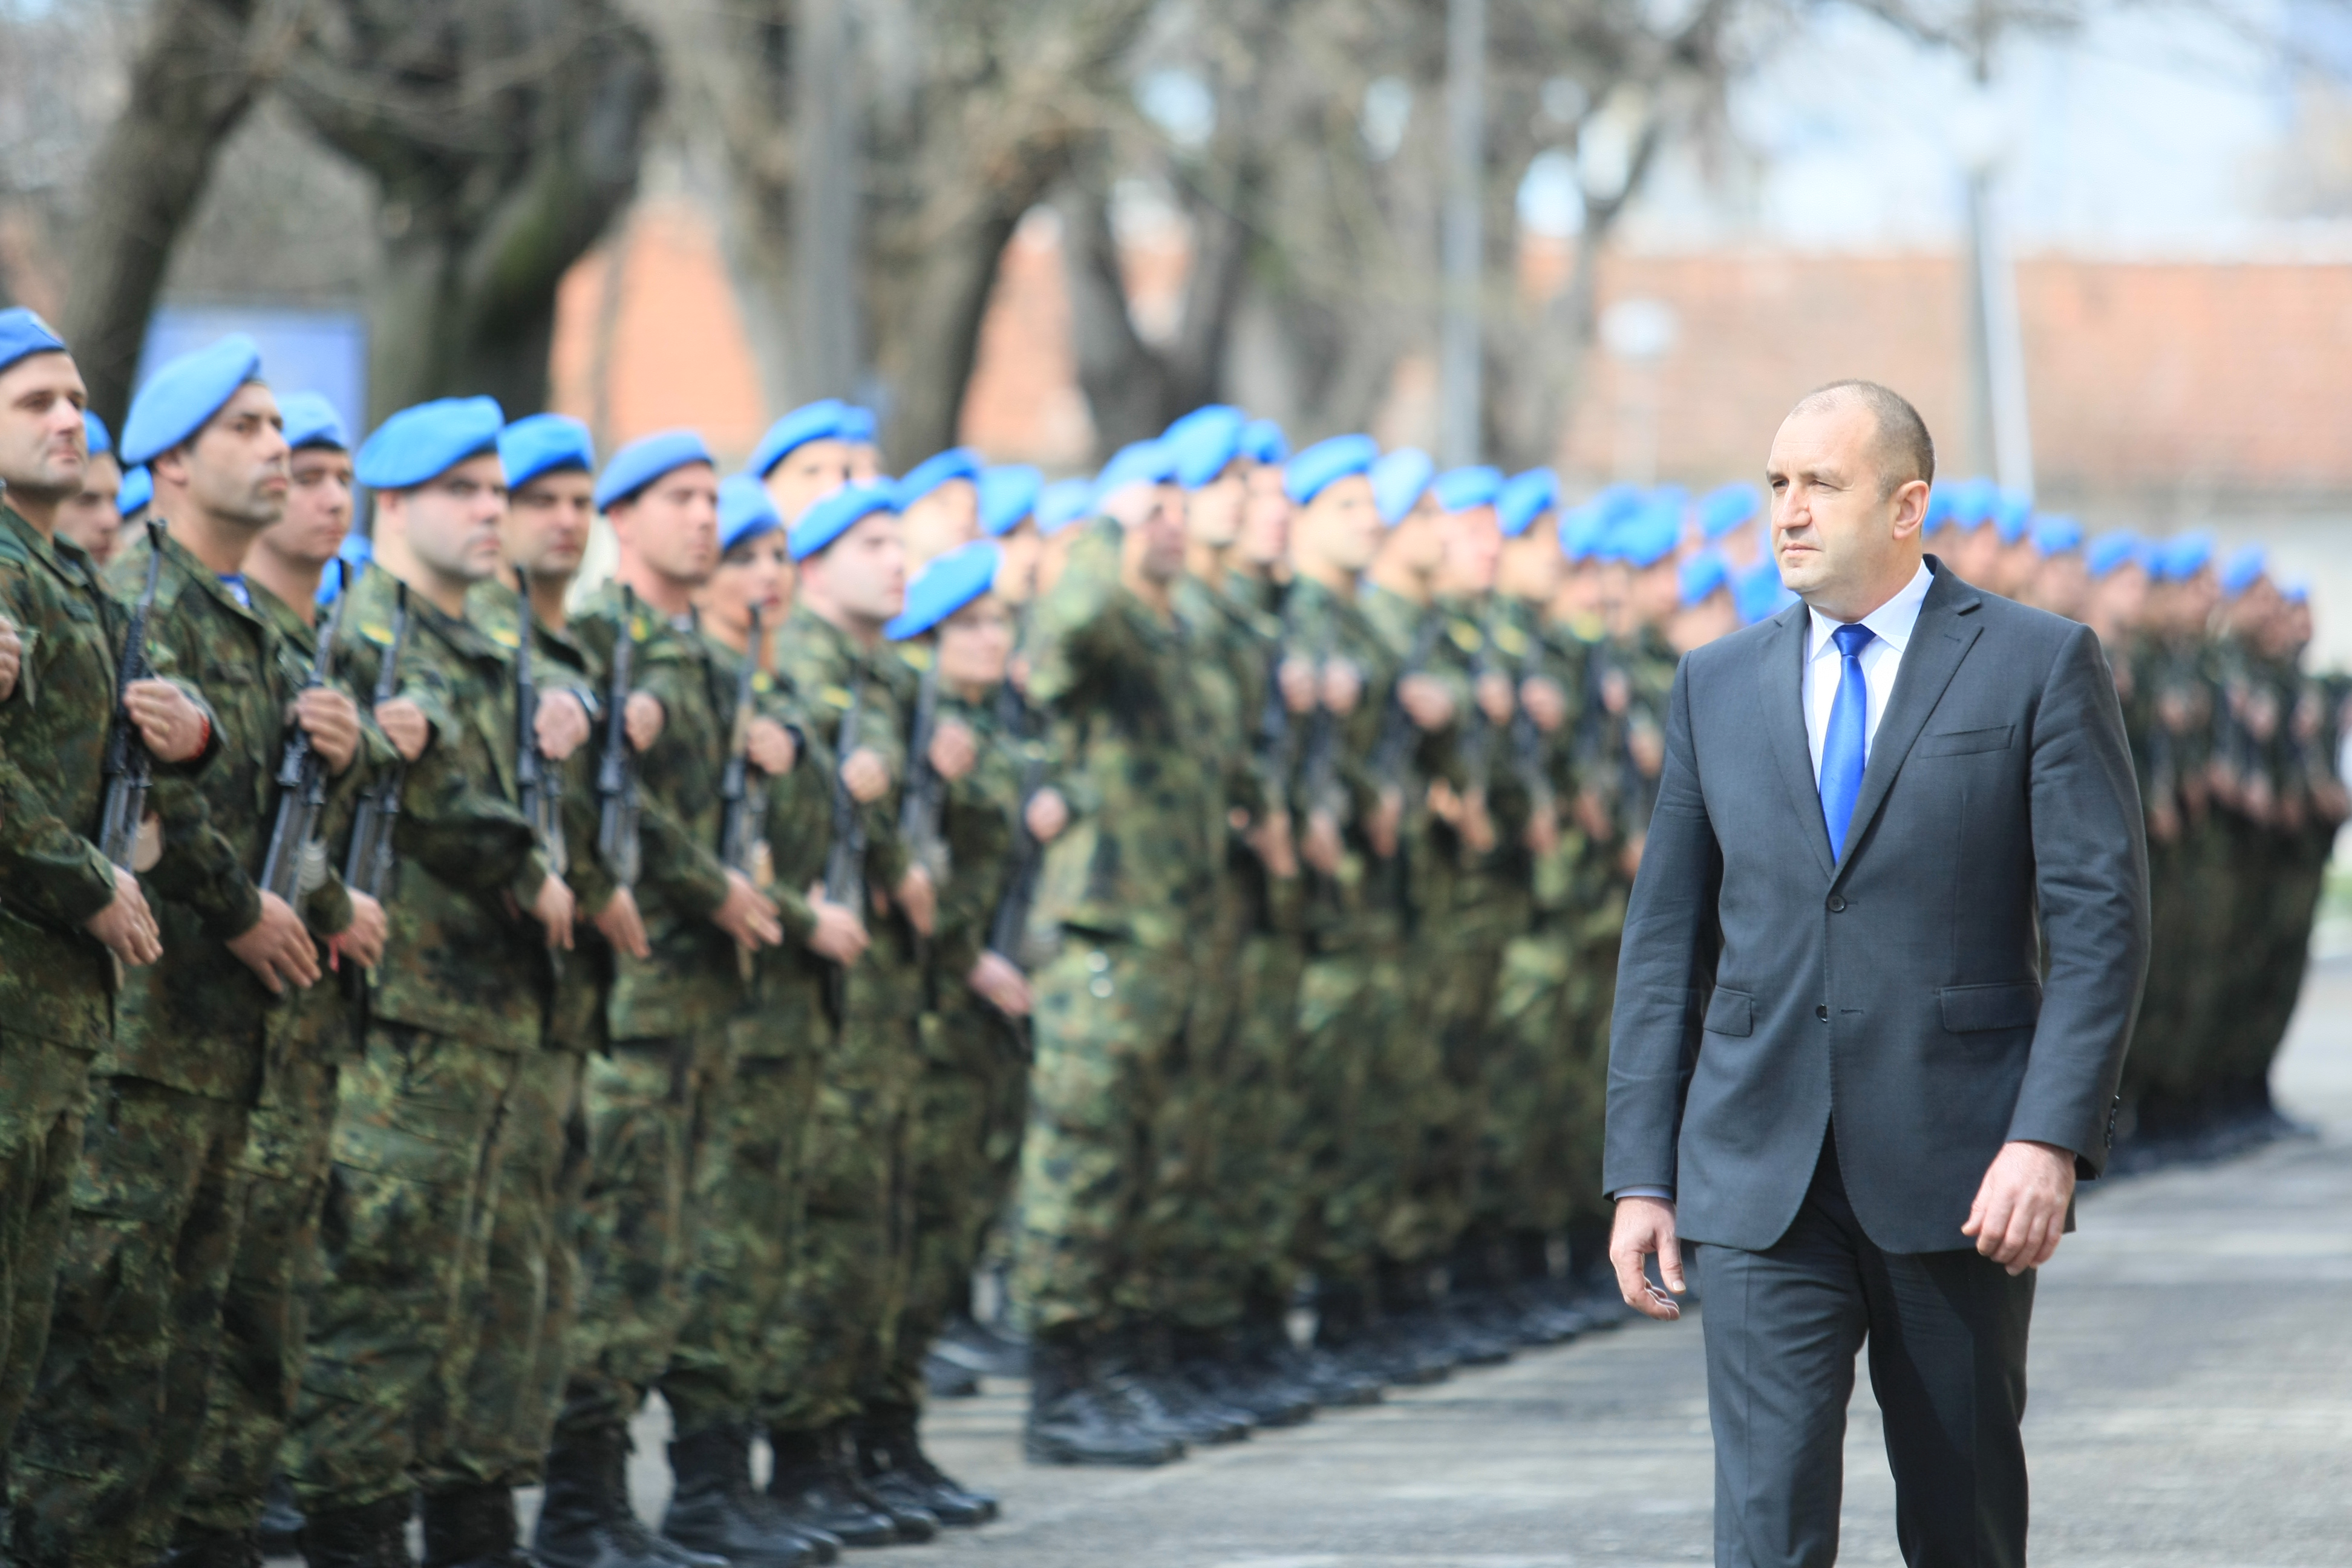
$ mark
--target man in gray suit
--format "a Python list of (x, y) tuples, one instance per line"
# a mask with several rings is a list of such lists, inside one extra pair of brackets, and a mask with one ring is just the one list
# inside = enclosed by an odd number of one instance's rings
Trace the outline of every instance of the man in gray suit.
[(1656, 1319), (1677, 1316), (1685, 1240), (1704, 1284), (1718, 1568), (1814, 1568), (1836, 1559), (1843, 1437), (1856, 1352), (1865, 1342), (1897, 1491), (1897, 1538), (1912, 1566), (2024, 1564), (2028, 1483), (2020, 1433), (2033, 1275), (2071, 1226), (2075, 1182), (2102, 1169), (2148, 943), (2146, 854), (2133, 772), (2107, 662), (2087, 628), (1969, 586), (1921, 549), (1933, 444), (1912, 405), (1884, 386), (1848, 381), (1807, 395), (1780, 426), (1769, 458), (1774, 547), (1783, 579), (1803, 603), (1685, 658), (1673, 688), (1664, 777), (1626, 922), (1613, 1023), (1603, 1186), (1617, 1201), (1611, 1252), (1626, 1301)]

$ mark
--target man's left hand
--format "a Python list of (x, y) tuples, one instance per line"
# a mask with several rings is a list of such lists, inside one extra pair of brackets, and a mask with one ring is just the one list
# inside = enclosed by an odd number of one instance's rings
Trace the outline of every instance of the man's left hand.
[(2047, 1262), (2058, 1247), (2075, 1185), (2074, 1153), (2053, 1144), (2020, 1141), (2005, 1143), (1988, 1170), (1962, 1231), (1976, 1240), (1977, 1250), (2015, 1276)]
[(169, 763), (185, 763), (202, 752), (210, 731), (203, 712), (181, 689), (167, 680), (150, 679), (131, 683), (125, 690), (125, 707), (154, 759)]

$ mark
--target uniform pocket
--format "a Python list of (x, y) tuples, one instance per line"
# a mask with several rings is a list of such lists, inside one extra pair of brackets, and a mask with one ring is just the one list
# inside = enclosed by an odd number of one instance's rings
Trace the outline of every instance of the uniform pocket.
[(1944, 1027), (1951, 1033), (1964, 1033), (2032, 1027), (2037, 1023), (2042, 996), (2041, 985), (2032, 982), (1964, 985), (1941, 988), (1938, 994)]

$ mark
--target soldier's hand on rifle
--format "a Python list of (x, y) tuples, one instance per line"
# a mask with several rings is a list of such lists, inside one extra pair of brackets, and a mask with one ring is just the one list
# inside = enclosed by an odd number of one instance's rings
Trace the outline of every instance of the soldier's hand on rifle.
[(650, 750), (659, 738), (666, 721), (666, 714), (660, 701), (650, 693), (640, 690), (630, 693), (624, 709), (624, 724), (631, 747), (641, 753)]
[(840, 766), (840, 777), (853, 798), (862, 805), (871, 804), (884, 795), (889, 787), (891, 776), (887, 763), (879, 753), (870, 748), (859, 747)]
[(1398, 700), (1417, 728), (1432, 731), (1444, 729), (1453, 721), (1454, 711), (1453, 698), (1442, 680), (1427, 674), (1415, 674), (1403, 677), (1398, 684)]
[(380, 962), (388, 935), (388, 917), (381, 902), (365, 893), (352, 889), (349, 894), (353, 910), (351, 925), (328, 939), (328, 946), (337, 958), (349, 957), (364, 968), (372, 969)]
[(21, 665), (23, 644), (22, 637), (13, 622), (4, 615), (0, 615), (0, 701), (5, 701), (13, 693)]
[(1547, 734), (1555, 733), (1564, 725), (1567, 716), (1567, 700), (1559, 685), (1549, 678), (1538, 676), (1524, 680), (1519, 686), (1519, 700), (1539, 731)]
[(805, 946), (817, 955), (846, 968), (855, 964), (869, 943), (869, 936), (856, 910), (824, 899), (822, 881), (811, 884), (807, 896), (816, 926), (806, 940)]
[(893, 898), (917, 932), (927, 939), (933, 934), (936, 921), (937, 893), (929, 873), (922, 866), (913, 866), (902, 876), (893, 892)]
[(754, 718), (747, 728), (747, 752), (751, 764), (771, 778), (781, 777), (789, 773), (797, 763), (797, 747), (792, 731), (772, 718)]
[(1315, 665), (1308, 659), (1294, 657), (1284, 660), (1279, 668), (1277, 678), (1285, 705), (1292, 713), (1303, 715), (1312, 711), (1317, 702), (1317, 679)]
[(728, 892), (720, 906), (710, 915), (711, 921), (734, 939), (740, 946), (749, 951), (779, 945), (783, 937), (776, 906), (760, 891), (743, 873), (730, 868), (727, 874)]
[(1298, 860), (1289, 814), (1286, 811), (1276, 810), (1269, 813), (1248, 831), (1247, 841), (1270, 876), (1281, 879), (1295, 877), (1298, 869)]
[(1034, 1007), (1034, 998), (1026, 979), (1013, 963), (994, 952), (983, 952), (966, 977), (970, 987), (1010, 1017), (1027, 1016)]
[(1546, 802), (1533, 809), (1523, 835), (1523, 845), (1538, 857), (1549, 856), (1559, 843), (1559, 824), (1556, 806)]
[(1383, 859), (1392, 858), (1397, 851), (1404, 804), (1402, 793), (1393, 786), (1383, 786), (1380, 791), (1378, 804), (1367, 825), (1367, 834), (1376, 853)]
[(568, 885), (551, 873), (543, 879), (530, 913), (545, 930), (549, 949), (568, 951), (572, 948), (575, 899)]
[(261, 915), (247, 931), (226, 942), (231, 952), (247, 965), (273, 994), (283, 994), (288, 984), (307, 988), (320, 977), (311, 936), (299, 914), (278, 895), (265, 890), (260, 894)]
[(1496, 842), (1496, 832), (1483, 792), (1473, 791), (1462, 795), (1460, 818), (1457, 828), (1465, 845), (1475, 853), (1482, 856), (1492, 851)]
[(1024, 811), (1024, 823), (1032, 837), (1041, 844), (1051, 842), (1066, 827), (1070, 816), (1067, 804), (1058, 792), (1048, 786), (1034, 792)]
[(928, 751), (928, 759), (934, 771), (943, 779), (953, 781), (964, 777), (976, 763), (978, 753), (977, 741), (969, 726), (957, 720), (944, 719), (936, 723)]
[(113, 869), (115, 894), (106, 906), (84, 922), (84, 929), (129, 966), (142, 966), (157, 962), (163, 952), (157, 922), (131, 873), (117, 866)]
[(1329, 811), (1317, 809), (1309, 812), (1300, 853), (1307, 864), (1326, 876), (1336, 876), (1340, 868), (1344, 847), (1338, 821)]
[(1319, 695), (1322, 705), (1334, 714), (1344, 716), (1353, 710), (1362, 693), (1363, 680), (1361, 672), (1351, 661), (1335, 658), (1326, 663), (1323, 669)]
[(630, 889), (617, 888), (603, 908), (593, 915), (593, 925), (615, 951), (640, 960), (650, 958), (651, 950), (641, 915)]
[(178, 687), (162, 679), (135, 681), (125, 689), (125, 705), (150, 752), (157, 761), (172, 763), (190, 761), (202, 752), (210, 730), (202, 710)]
[(431, 739), (431, 724), (416, 703), (404, 699), (394, 699), (374, 706), (373, 714), (379, 727), (404, 762), (413, 763), (423, 754)]
[(1475, 697), (1479, 708), (1492, 724), (1499, 726), (1508, 723), (1516, 710), (1512, 683), (1507, 675), (1490, 670), (1479, 678), (1475, 683)]
[(340, 774), (347, 769), (358, 751), (361, 734), (358, 707), (345, 693), (322, 686), (299, 692), (294, 706), (294, 717), (310, 737), (312, 748), (327, 764), (330, 773)]
[(538, 751), (548, 762), (563, 763), (589, 741), (593, 728), (586, 708), (575, 691), (562, 689), (541, 693), (534, 716), (534, 739)]

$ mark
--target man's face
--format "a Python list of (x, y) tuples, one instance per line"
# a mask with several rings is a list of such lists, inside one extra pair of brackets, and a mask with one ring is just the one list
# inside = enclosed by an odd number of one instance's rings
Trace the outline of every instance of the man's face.
[(2095, 582), (2089, 590), (2089, 600), (2095, 610), (2120, 628), (2128, 629), (2139, 626), (2148, 606), (2150, 585), (2147, 571), (2136, 562), (2126, 562)]
[(850, 444), (845, 447), (850, 482), (862, 485), (873, 482), (880, 477), (880, 458), (878, 447), (871, 442)]
[(1830, 614), (1853, 605), (1867, 613), (1890, 580), (1899, 588), (1901, 567), (1916, 560), (1928, 485), (1915, 479), (1887, 489), (1882, 475), (1875, 418), (1867, 406), (1853, 400), (1790, 415), (1775, 436), (1768, 463), (1774, 553), (1785, 585)]
[(1013, 622), (1010, 607), (991, 593), (964, 606), (940, 626), (937, 639), (937, 655), (940, 678), (954, 684), (968, 687), (989, 687), (1003, 680), (1014, 642)]
[(1282, 470), (1278, 466), (1260, 464), (1250, 467), (1245, 479), (1246, 500), (1239, 541), (1240, 553), (1249, 564), (1264, 570), (1283, 560), (1288, 552), (1293, 510), (1284, 487)]
[(397, 507), (409, 550), (423, 565), (443, 576), (471, 583), (486, 579), (497, 571), (499, 562), (499, 527), (508, 503), (502, 467), (496, 453), (484, 453), (467, 459), (415, 489), (385, 498)]
[(1633, 570), (1629, 587), (1629, 604), (1633, 614), (1646, 624), (1664, 626), (1681, 607), (1679, 566), (1671, 554), (1657, 563)]
[(290, 455), (274, 394), (261, 383), (250, 382), (240, 387), (185, 444), (155, 458), (153, 468), (160, 485), (168, 476), (184, 485), (190, 503), (208, 517), (257, 532), (276, 523), (284, 513), (290, 487)]
[(1160, 484), (1149, 488), (1147, 507), (1141, 519), (1128, 529), (1125, 543), (1127, 557), (1142, 581), (1164, 586), (1179, 580), (1184, 567), (1185, 532), (1181, 492), (1172, 484)]
[(1389, 530), (1380, 549), (1400, 570), (1423, 578), (1436, 572), (1444, 558), (1445, 540), (1441, 520), (1445, 516), (1433, 497), (1424, 494), (1404, 519)]
[(1497, 586), (1505, 595), (1528, 603), (1541, 605), (1553, 599), (1567, 564), (1558, 544), (1556, 517), (1548, 512), (1532, 522), (1519, 536), (1503, 542), (1497, 573)]
[(593, 514), (592, 477), (583, 469), (567, 468), (539, 474), (512, 492), (501, 529), (502, 547), (506, 559), (535, 578), (567, 581), (576, 574), (589, 541)]
[(1238, 464), (1232, 464), (1208, 484), (1187, 493), (1185, 500), (1186, 525), (1192, 543), (1220, 552), (1233, 544), (1242, 531), (1248, 497), (1246, 482)]
[(955, 479), (943, 483), (908, 506), (901, 516), (901, 532), (910, 569), (980, 538), (976, 487), (968, 479)]
[(661, 578), (693, 588), (707, 583), (719, 560), (716, 469), (709, 463), (694, 462), (673, 470), (652, 482), (627, 501), (615, 503), (607, 512), (621, 544)]
[(851, 448), (838, 440), (822, 439), (804, 443), (786, 454), (761, 481), (788, 529), (808, 508), (852, 482)]
[(1033, 520), (1026, 520), (1002, 536), (998, 542), (1003, 553), (995, 578), (995, 595), (1007, 605), (1017, 605), (1028, 603), (1036, 593), (1038, 566), (1045, 544)]
[(101, 568), (110, 563), (119, 551), (121, 518), (116, 502), (122, 473), (112, 454), (101, 454), (89, 458), (80, 489), (58, 507), (56, 516), (56, 531), (80, 546)]
[(89, 458), (82, 418), (87, 389), (69, 354), (48, 351), (26, 356), (0, 374), (0, 481), (25, 496), (53, 503), (66, 502), (81, 489)]
[(908, 567), (898, 516), (878, 511), (862, 519), (825, 548), (802, 563), (803, 574), (813, 584), (821, 580), (826, 598), (845, 613), (871, 623), (885, 623), (902, 610)]
[(349, 531), (352, 515), (352, 458), (340, 449), (312, 447), (295, 451), (290, 458), (291, 481), (285, 515), (263, 533), (257, 546), (307, 569), (320, 568), (334, 558)]
[(1441, 514), (1439, 531), (1442, 542), (1441, 590), (1450, 595), (1479, 595), (1493, 589), (1502, 542), (1499, 522), (1491, 504)]
[(1370, 565), (1381, 544), (1383, 532), (1369, 477), (1356, 473), (1329, 483), (1302, 509), (1297, 523), (1302, 541), (1324, 561), (1349, 574), (1360, 573)]

